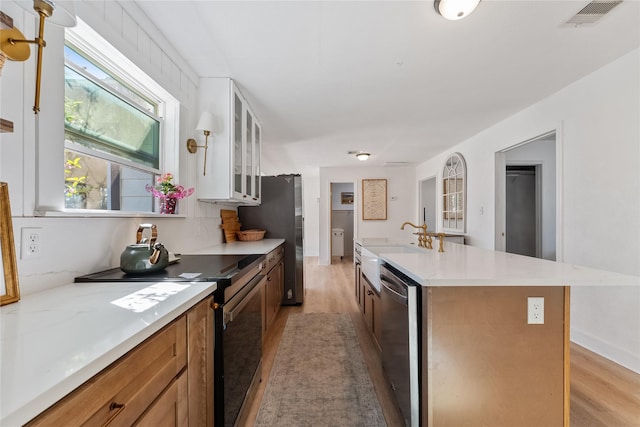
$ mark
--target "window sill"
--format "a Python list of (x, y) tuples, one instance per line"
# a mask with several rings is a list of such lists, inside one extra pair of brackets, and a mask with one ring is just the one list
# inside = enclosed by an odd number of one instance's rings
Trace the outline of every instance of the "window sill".
[(135, 212), (113, 211), (100, 210), (78, 209), (66, 209), (62, 210), (34, 210), (34, 217), (49, 217), (88, 218), (94, 217), (97, 218), (186, 218), (187, 214), (165, 214), (145, 212)]

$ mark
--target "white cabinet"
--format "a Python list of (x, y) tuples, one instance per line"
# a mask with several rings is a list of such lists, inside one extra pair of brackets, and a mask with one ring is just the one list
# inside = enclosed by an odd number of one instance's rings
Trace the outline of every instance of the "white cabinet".
[[(216, 119), (216, 127), (209, 139), (207, 158), (206, 175), (198, 169), (196, 192), (199, 201), (223, 201), (254, 205), (260, 203), (260, 173), (261, 127), (258, 120), (231, 78), (201, 78), (199, 90), (199, 112), (210, 111)], [(204, 162), (205, 150), (198, 150), (198, 166)]]

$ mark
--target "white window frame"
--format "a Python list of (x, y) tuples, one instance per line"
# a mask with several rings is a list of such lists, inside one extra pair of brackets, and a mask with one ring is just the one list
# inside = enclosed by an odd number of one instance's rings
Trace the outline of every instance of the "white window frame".
[[(456, 152), (448, 155), (441, 169), (440, 190), (440, 207), (441, 205), (439, 221), (444, 232), (465, 233), (466, 229), (467, 209), (467, 199), (466, 195), (467, 189), (467, 171), (466, 162), (462, 154)], [(461, 222), (460, 226), (454, 227), (450, 227), (445, 224), (445, 213), (447, 210), (445, 195), (452, 194), (445, 191), (445, 181), (452, 176), (447, 174), (448, 165), (454, 158), (457, 159), (457, 163), (462, 166), (462, 170), (461, 175), (463, 180), (462, 191), (462, 221), (456, 220), (456, 225)]]
[[(160, 172), (172, 172), (175, 176), (179, 176), (179, 132), (180, 102), (164, 88), (150, 77), (121, 52), (79, 18), (76, 27), (66, 29), (60, 52), (63, 53), (64, 45), (67, 41), (87, 55), (94, 59), (115, 76), (125, 81), (134, 89), (158, 104), (157, 116), (162, 118), (160, 130)], [(37, 178), (35, 216), (71, 216), (122, 217), (161, 216), (155, 212), (134, 212), (105, 210), (75, 209), (64, 209), (63, 177), (64, 125), (62, 121), (62, 140), (55, 145), (59, 148), (59, 156), (50, 156), (56, 159), (62, 159), (57, 163), (61, 166), (54, 171), (55, 165), (46, 152), (51, 150), (37, 147), (37, 173), (42, 174), (42, 178)], [(64, 107), (64, 88), (59, 101), (61, 111)], [(56, 71), (64, 79), (64, 57), (61, 69)], [(46, 144), (51, 142), (42, 141), (38, 138), (38, 144)], [(171, 216), (173, 217), (185, 217), (185, 213)], [(47, 169), (43, 173), (40, 169)]]

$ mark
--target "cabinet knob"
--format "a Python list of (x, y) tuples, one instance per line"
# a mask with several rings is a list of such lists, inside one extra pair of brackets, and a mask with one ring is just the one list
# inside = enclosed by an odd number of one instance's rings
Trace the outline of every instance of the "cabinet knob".
[(373, 292), (371, 290), (367, 290), (367, 295), (373, 295)]
[(272, 281), (273, 278), (270, 276), (267, 278), (267, 281)]
[(210, 307), (214, 310), (217, 310), (219, 307), (219, 303), (213, 302), (215, 303), (212, 303)]

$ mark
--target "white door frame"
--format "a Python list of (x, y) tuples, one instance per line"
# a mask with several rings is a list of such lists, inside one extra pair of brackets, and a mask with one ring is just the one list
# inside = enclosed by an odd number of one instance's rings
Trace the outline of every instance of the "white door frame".
[(564, 216), (563, 201), (563, 189), (564, 185), (563, 178), (563, 122), (559, 122), (555, 129), (542, 133), (539, 135), (508, 147), (495, 153), (495, 208), (494, 249), (497, 251), (506, 251), (506, 245), (505, 233), (506, 225), (506, 152), (525, 144), (535, 141), (551, 134), (555, 133), (556, 193), (556, 261), (562, 262), (564, 258), (563, 231), (563, 220)]

